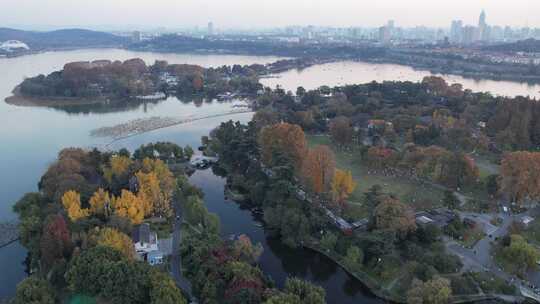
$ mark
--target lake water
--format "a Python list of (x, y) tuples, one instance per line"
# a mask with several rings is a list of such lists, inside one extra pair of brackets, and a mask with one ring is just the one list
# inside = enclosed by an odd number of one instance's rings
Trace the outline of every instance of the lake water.
[[(206, 67), (237, 64), (266, 63), (280, 59), (275, 57), (141, 53), (122, 50), (104, 49), (45, 53), (10, 59), (0, 59), (0, 141), (0, 221), (16, 219), (16, 215), (11, 210), (12, 206), (24, 193), (37, 190), (37, 182), (62, 148), (99, 146), (108, 143), (109, 139), (90, 137), (89, 132), (96, 128), (127, 122), (134, 119), (161, 116), (173, 117), (206, 116), (230, 111), (235, 103), (186, 103), (173, 98), (157, 103), (121, 105), (109, 108), (103, 106), (58, 108), (19, 107), (6, 104), (2, 101), (10, 95), (11, 90), (26, 77), (61, 69), (64, 64), (71, 61), (105, 59), (122, 60), (139, 57), (150, 63), (157, 59), (177, 63), (199, 64)], [(264, 272), (272, 276), (278, 285), (282, 285), (288, 275), (305, 278), (326, 288), (328, 303), (381, 303), (382, 301), (373, 297), (363, 286), (330, 261), (322, 256), (303, 249), (294, 250), (285, 247), (277, 240), (268, 238), (249, 210), (243, 210), (236, 203), (226, 200), (223, 193), (224, 179), (214, 175), (210, 169), (196, 172), (189, 180), (204, 190), (206, 203), (210, 211), (220, 215), (223, 236), (245, 233), (265, 248), (260, 263)], [(293, 71), (284, 73), (282, 78), (264, 80), (265, 84), (272, 86), (280, 83), (290, 90), (302, 85), (307, 88), (314, 88), (323, 84), (336, 85), (341, 83), (366, 82), (373, 80), (421, 80), (425, 72), (412, 72), (406, 67), (391, 65), (376, 65), (357, 63), (334, 63), (310, 68), (301, 72)], [(150, 132), (116, 142), (110, 147), (115, 149), (123, 147), (133, 149), (145, 143), (159, 141), (170, 141), (183, 145), (199, 146), (201, 135), (206, 135), (221, 122), (230, 119), (246, 122), (251, 119), (251, 112), (203, 120)], [(24, 268), (25, 250), (18, 242), (0, 250), (0, 299), (14, 294), (16, 284), (25, 277)], [(513, 84), (516, 94), (529, 94), (532, 90), (519, 84)], [(481, 81), (475, 89), (487, 88), (485, 83)]]
[[(362, 62), (348, 61), (344, 62), (337, 62), (313, 66), (302, 70), (291, 70), (281, 74), (280, 73), (278, 78), (266, 78), (261, 81), (264, 85), (272, 87), (279, 85), (285, 89), (294, 92), (298, 86), (303, 86), (306, 90), (318, 88), (323, 85), (334, 86), (349, 84), (358, 84), (367, 83), (375, 80), (379, 82), (386, 81), (410, 81), (417, 82), (422, 80), (426, 76), (435, 75), (430, 72), (425, 70), (416, 70), (411, 67), (407, 66), (392, 64), (378, 64)], [(525, 83), (506, 81), (484, 80), (477, 80), (454, 75), (449, 75), (435, 74), (444, 78), (450, 84), (457, 83), (461, 83), (465, 89), (470, 89), (477, 92), (490, 92), (494, 95), (511, 96), (521, 95), (535, 97), (540, 100), (540, 85), (532, 85)]]

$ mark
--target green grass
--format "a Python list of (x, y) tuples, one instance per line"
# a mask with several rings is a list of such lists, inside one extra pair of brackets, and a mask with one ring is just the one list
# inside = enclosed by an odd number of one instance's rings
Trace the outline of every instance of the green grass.
[(308, 135), (307, 140), (310, 147), (318, 145), (327, 145), (331, 147), (335, 154), (337, 168), (341, 169), (350, 170), (357, 184), (355, 191), (348, 199), (351, 202), (345, 216), (352, 218), (367, 214), (368, 210), (363, 210), (362, 205), (364, 194), (368, 189), (374, 185), (378, 185), (382, 186), (385, 192), (394, 194), (402, 201), (409, 204), (416, 210), (427, 210), (440, 207), (443, 195), (443, 190), (434, 187), (428, 184), (402, 177), (395, 177), (376, 174), (370, 174), (367, 167), (360, 159), (359, 151), (353, 150), (343, 150), (335, 147), (328, 136), (320, 136)]

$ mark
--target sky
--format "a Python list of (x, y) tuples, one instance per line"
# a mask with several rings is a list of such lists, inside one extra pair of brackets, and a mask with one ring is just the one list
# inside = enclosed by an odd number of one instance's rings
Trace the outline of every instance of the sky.
[(290, 25), (313, 25), (347, 27), (351, 26), (368, 27), (380, 26), (390, 19), (395, 20), (397, 26), (410, 27), (421, 25), (436, 27), (449, 27), (451, 20), (460, 18), (466, 24), (477, 24), (481, 9), (486, 9), (488, 23), (494, 25), (503, 25), (540, 27), (540, 0), (0, 0), (0, 27), (16, 25), (24, 26), (83, 27), (137, 27), (144, 28), (153, 27), (182, 28), (196, 26), (205, 26), (211, 20), (216, 28), (251, 28), (280, 27)]

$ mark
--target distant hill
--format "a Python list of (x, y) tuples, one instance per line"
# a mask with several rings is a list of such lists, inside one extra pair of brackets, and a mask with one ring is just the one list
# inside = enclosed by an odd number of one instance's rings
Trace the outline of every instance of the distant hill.
[(10, 40), (18, 40), (28, 45), (32, 51), (41, 50), (45, 50), (69, 48), (121, 46), (129, 41), (127, 38), (114, 35), (109, 33), (80, 29), (67, 29), (44, 32), (32, 31), (27, 31), (8, 28), (0, 28), (0, 42)]
[(512, 43), (508, 43), (489, 46), (482, 48), (487, 51), (506, 52), (519, 52), (536, 53), (540, 53), (540, 40), (532, 39), (526, 39), (528, 40), (523, 40)]

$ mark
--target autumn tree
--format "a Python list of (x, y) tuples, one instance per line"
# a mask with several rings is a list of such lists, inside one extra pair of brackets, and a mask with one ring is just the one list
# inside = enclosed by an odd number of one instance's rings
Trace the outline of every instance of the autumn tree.
[(75, 222), (80, 219), (89, 216), (89, 209), (82, 209), (81, 206), (80, 194), (75, 191), (71, 190), (64, 193), (62, 197), (62, 204), (68, 215), (71, 221)]
[(374, 221), (376, 229), (394, 231), (401, 237), (405, 237), (407, 233), (416, 230), (416, 225), (414, 215), (408, 206), (396, 199), (391, 197), (385, 197), (377, 206), (374, 211)]
[(187, 304), (186, 300), (183, 296), (180, 290), (171, 276), (161, 271), (157, 270), (151, 270), (150, 273), (150, 304)]
[(40, 240), (40, 245), (41, 259), (43, 268), (47, 270), (51, 268), (55, 261), (68, 257), (72, 249), (71, 238), (69, 230), (63, 216), (58, 214), (51, 217), (45, 227)]
[(261, 131), (259, 138), (259, 142), (261, 149), (263, 163), (269, 166), (273, 166), (272, 158), (276, 152), (282, 153), (291, 160), (297, 170), (300, 168), (307, 151), (307, 146), (304, 133), (300, 126), (286, 123), (281, 123), (270, 126), (264, 127)]
[(111, 199), (109, 192), (104, 190), (103, 188), (99, 188), (93, 195), (89, 200), (90, 208), (90, 213), (94, 215), (99, 215), (103, 216), (108, 217), (112, 214)]
[(300, 303), (305, 304), (325, 304), (325, 292), (323, 288), (297, 278), (288, 278), (285, 283), (284, 292), (290, 294), (296, 295), (300, 299)]
[(127, 258), (130, 260), (135, 260), (135, 255), (134, 246), (132, 241), (130, 237), (123, 233), (113, 228), (107, 228), (100, 229), (97, 235), (97, 245), (105, 246), (110, 247), (120, 252)]
[(339, 203), (339, 205), (343, 207), (345, 200), (352, 194), (356, 187), (356, 182), (353, 180), (351, 171), (347, 171), (336, 169), (334, 175), (331, 186), (332, 193), (335, 201)]
[(327, 145), (320, 145), (308, 151), (307, 156), (304, 160), (302, 170), (302, 177), (306, 186), (315, 193), (320, 194), (328, 191), (335, 173), (335, 159), (333, 151)]
[(441, 277), (435, 277), (427, 282), (423, 282), (417, 279), (414, 279), (410, 289), (407, 293), (407, 303), (412, 304), (444, 304), (449, 302), (452, 292), (451, 286), (449, 280)]
[(104, 177), (110, 185), (113, 181), (113, 177), (121, 177), (125, 175), (128, 171), (133, 162), (129, 157), (121, 156), (113, 156), (110, 160), (110, 166), (104, 167), (103, 172)]
[(238, 238), (234, 243), (233, 247), (233, 251), (235, 256), (242, 261), (252, 264), (256, 262), (262, 253), (263, 252), (263, 248), (261, 244), (253, 245), (250, 239), (247, 235), (242, 234)]
[(330, 134), (334, 142), (341, 146), (348, 145), (352, 143), (353, 135), (354, 131), (352, 127), (351, 122), (349, 118), (343, 116), (339, 116), (331, 120), (329, 127)]
[(132, 224), (140, 224), (143, 220), (145, 216), (144, 210), (145, 202), (139, 197), (138, 197), (131, 192), (127, 190), (122, 190), (121, 196), (113, 199), (112, 204), (115, 211), (115, 214), (121, 217), (128, 218)]
[(531, 152), (521, 151), (505, 154), (501, 163), (501, 172), (499, 182), (499, 188), (501, 193), (509, 195), (511, 199), (520, 202), (527, 199), (536, 200), (540, 199), (540, 152)]

